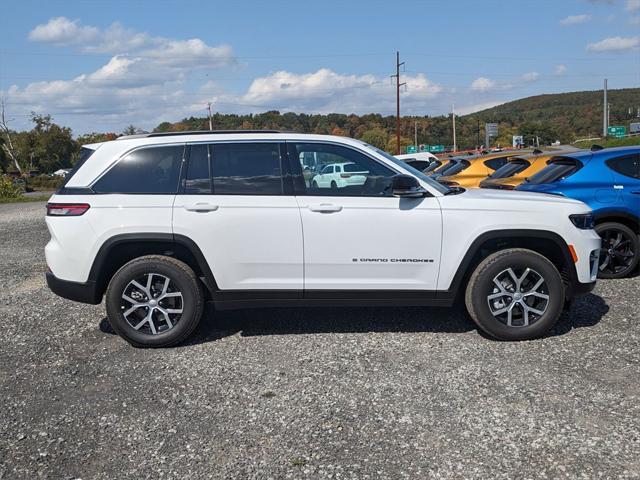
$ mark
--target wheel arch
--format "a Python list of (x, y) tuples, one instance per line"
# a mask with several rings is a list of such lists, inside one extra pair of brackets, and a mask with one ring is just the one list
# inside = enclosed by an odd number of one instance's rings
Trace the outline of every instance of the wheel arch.
[(95, 282), (97, 295), (101, 298), (104, 294), (109, 282), (118, 269), (135, 258), (145, 255), (155, 254), (169, 256), (182, 261), (188, 265), (203, 282), (209, 295), (212, 296), (218, 289), (216, 281), (202, 252), (194, 241), (185, 236), (163, 233), (147, 233), (139, 234), (121, 234), (111, 237), (102, 244), (93, 262), (89, 275), (89, 280)]
[(640, 234), (640, 218), (637, 217), (629, 213), (617, 211), (603, 211), (595, 214), (595, 219), (596, 225), (608, 222), (614, 222), (622, 224), (630, 228), (636, 233)]
[(569, 299), (573, 296), (572, 287), (577, 283), (577, 274), (570, 250), (564, 239), (557, 233), (545, 230), (523, 229), (504, 229), (485, 232), (479, 236), (472, 242), (456, 272), (448, 291), (449, 296), (456, 296), (462, 292), (472, 273), (484, 258), (498, 251), (510, 248), (526, 248), (541, 254), (557, 266), (567, 290), (566, 294)]

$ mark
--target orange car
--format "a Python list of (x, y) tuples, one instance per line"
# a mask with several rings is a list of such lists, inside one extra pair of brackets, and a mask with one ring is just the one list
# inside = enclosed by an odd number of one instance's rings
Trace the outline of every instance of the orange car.
[(458, 186), (468, 188), (475, 188), (479, 187), (480, 182), (485, 179), (491, 174), (507, 163), (509, 158), (521, 153), (521, 151), (510, 151), (490, 154), (462, 160), (455, 165), (445, 171), (443, 176), (436, 178), (439, 182), (449, 186)]
[(514, 157), (510, 158), (507, 163), (487, 177), (486, 179), (480, 182), (480, 188), (506, 189), (512, 190), (526, 179), (546, 167), (548, 160), (554, 156), (537, 151), (530, 155)]

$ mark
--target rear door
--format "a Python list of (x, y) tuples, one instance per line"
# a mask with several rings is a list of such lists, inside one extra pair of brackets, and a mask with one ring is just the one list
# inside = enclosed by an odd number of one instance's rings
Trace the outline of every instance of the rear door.
[(283, 165), (284, 143), (262, 142), (230, 142), (192, 144), (188, 146), (188, 163), (181, 190), (176, 197), (173, 210), (173, 234), (186, 236), (196, 242), (206, 259), (221, 290), (294, 290), (301, 293), (303, 286), (302, 228), (298, 206), (291, 190), (290, 179), (287, 175), (288, 167)]
[[(363, 152), (354, 148), (327, 142), (307, 143), (292, 142), (287, 145), (303, 227), (305, 278), (305, 296), (313, 296), (315, 291), (340, 290), (408, 290), (423, 291), (436, 289), (440, 256), (442, 224), (439, 204), (435, 196), (416, 199), (399, 198), (391, 196), (391, 179), (397, 172)], [(311, 176), (303, 171), (305, 157), (310, 155), (327, 164), (351, 164), (350, 169), (357, 173), (356, 182), (333, 188), (321, 185), (314, 186)]]
[(630, 210), (636, 217), (640, 217), (640, 154), (633, 154), (612, 158), (606, 161), (607, 166), (613, 171), (614, 179), (614, 189), (620, 194), (620, 199), (626, 208)]

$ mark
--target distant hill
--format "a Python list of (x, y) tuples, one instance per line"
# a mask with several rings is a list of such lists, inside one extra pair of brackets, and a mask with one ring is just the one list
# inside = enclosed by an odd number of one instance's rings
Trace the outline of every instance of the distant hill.
[[(496, 122), (506, 127), (521, 127), (531, 123), (546, 124), (555, 129), (564, 141), (601, 135), (603, 118), (603, 92), (601, 90), (539, 95), (510, 102), (463, 117), (467, 120), (475, 120), (480, 119), (482, 123), (487, 122)], [(610, 125), (624, 125), (628, 127), (629, 122), (640, 121), (637, 117), (640, 106), (640, 88), (629, 88), (625, 89), (609, 90), (608, 99), (610, 106)]]
[[(513, 135), (524, 135), (527, 144), (537, 137), (542, 145), (558, 140), (567, 143), (582, 138), (601, 135), (602, 128), (602, 91), (586, 91), (534, 96), (510, 102), (482, 111), (459, 117), (457, 123), (457, 143), (460, 148), (474, 148), (479, 143), (484, 143), (484, 122), (499, 122), (499, 136), (492, 144), (511, 145)], [(342, 135), (361, 139), (393, 153), (396, 152), (395, 117), (376, 114), (357, 115), (332, 113), (325, 115), (271, 111), (265, 113), (244, 115), (230, 114), (213, 114), (214, 129), (274, 129), (307, 133)], [(404, 116), (401, 122), (401, 144), (405, 146), (413, 143), (414, 129), (417, 122), (418, 128), (418, 144), (449, 145), (453, 143), (450, 117), (446, 116)], [(611, 125), (627, 125), (635, 119), (640, 102), (640, 88), (609, 90), (609, 101), (611, 105)], [(154, 131), (204, 130), (208, 128), (208, 119), (204, 117), (190, 117), (174, 123), (164, 122), (157, 126)]]

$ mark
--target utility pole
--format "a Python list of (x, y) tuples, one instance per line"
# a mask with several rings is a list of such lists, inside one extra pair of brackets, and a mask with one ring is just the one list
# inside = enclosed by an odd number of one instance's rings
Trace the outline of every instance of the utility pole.
[(415, 123), (414, 134), (414, 144), (417, 151), (418, 146), (417, 133), (418, 123), (416, 119)]
[(607, 137), (608, 125), (608, 110), (607, 87), (607, 79), (604, 79), (604, 88), (603, 111), (603, 137)]
[(453, 140), (453, 152), (457, 152), (456, 132), (455, 119), (455, 111), (453, 103), (452, 106), (452, 120)]
[(480, 119), (481, 118), (477, 117), (477, 143), (476, 148), (479, 149), (480, 147)]
[(399, 51), (396, 51), (396, 75), (391, 75), (392, 79), (394, 76), (396, 80), (396, 92), (397, 114), (396, 129), (397, 149), (397, 153), (401, 155), (400, 134), (400, 87), (407, 84), (404, 82), (400, 83), (400, 67), (406, 63), (404, 62), (400, 62)]
[(209, 130), (211, 131), (213, 130), (212, 125), (212, 118), (211, 107), (212, 103), (210, 102), (208, 102), (208, 108), (209, 126)]

